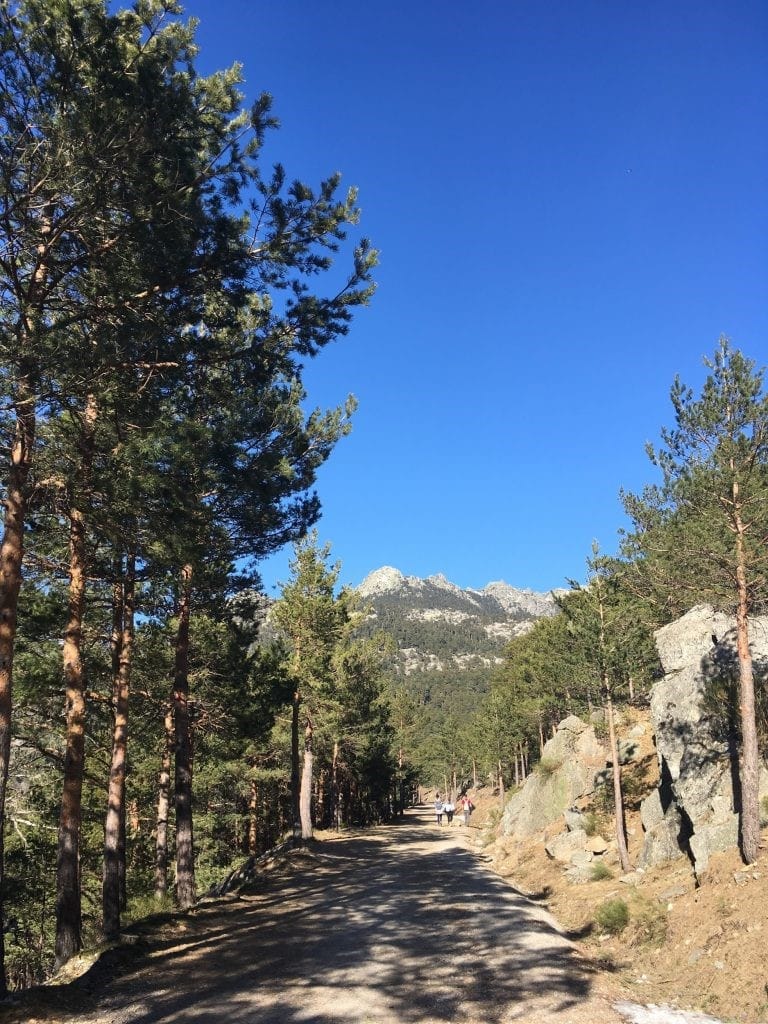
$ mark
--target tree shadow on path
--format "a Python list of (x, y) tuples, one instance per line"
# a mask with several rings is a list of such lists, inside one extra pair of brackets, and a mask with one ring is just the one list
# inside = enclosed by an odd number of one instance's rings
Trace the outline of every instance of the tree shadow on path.
[(202, 906), (190, 919), (188, 932), (150, 944), (133, 958), (102, 962), (76, 983), (82, 994), (97, 998), (102, 1014), (92, 1019), (137, 1024), (313, 1024), (476, 1021), (491, 1024), (530, 1020), (537, 999), (552, 1013), (564, 1012), (589, 998), (590, 972), (548, 916), (487, 869), (456, 838), (458, 830), (438, 830), (425, 816), (412, 811), (405, 826), (378, 828), (365, 835), (317, 845), (317, 857), (299, 871), (267, 878), (263, 892), (231, 903)]

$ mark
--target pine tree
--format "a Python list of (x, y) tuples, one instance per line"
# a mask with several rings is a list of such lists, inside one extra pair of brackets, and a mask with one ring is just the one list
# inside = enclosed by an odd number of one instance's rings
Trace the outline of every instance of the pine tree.
[[(13, 661), (26, 524), (39, 416), (49, 416), (77, 395), (84, 405), (104, 376), (176, 361), (157, 357), (158, 336), (143, 354), (128, 342), (147, 333), (130, 328), (156, 318), (159, 325), (190, 318), (191, 302), (214, 266), (240, 276), (246, 253), (229, 245), (239, 223), (221, 215), (220, 191), (237, 194), (240, 156), (233, 142), (248, 121), (230, 117), (236, 105), (236, 71), (197, 82), (180, 67), (190, 67), (191, 33), (177, 23), (162, 28), (162, 19), (179, 10), (173, 1), (145, 0), (133, 11), (109, 16), (105, 5), (78, 0), (67, 5), (65, 17), (53, 17), (47, 0), (0, 4), (0, 158), (3, 261), (0, 265), (3, 316), (0, 328), (4, 385), (12, 415), (4, 426), (13, 439), (7, 471), (6, 512), (0, 558), (0, 813), (4, 805), (10, 741)], [(62, 805), (58, 959), (61, 963), (80, 946), (76, 885), (79, 784), (84, 709), (78, 650), (84, 565), (82, 509), (75, 505), (72, 518), (73, 574), (65, 656), (70, 689), (68, 783)], [(83, 483), (87, 492), (87, 457)]]
[[(302, 840), (311, 839), (313, 834), (311, 800), (313, 779), (315, 714), (323, 698), (329, 696), (333, 688), (333, 657), (347, 618), (346, 608), (334, 592), (340, 569), (340, 564), (329, 566), (330, 546), (318, 547), (317, 533), (313, 533), (295, 544), (290, 578), (282, 587), (280, 599), (273, 608), (272, 619), (288, 646), (288, 670), (293, 683), (291, 739), (291, 780), (292, 808), (294, 828), (299, 828)], [(304, 750), (300, 759), (300, 735), (302, 713), (304, 718)]]
[(711, 371), (698, 397), (677, 378), (671, 392), (676, 426), (662, 431), (662, 447), (648, 447), (649, 458), (662, 471), (662, 483), (648, 488), (640, 495), (624, 494), (624, 504), (634, 523), (634, 531), (627, 539), (627, 553), (638, 561), (638, 574), (662, 602), (681, 590), (692, 600), (708, 599), (719, 608), (735, 614), (739, 671), (739, 715), (741, 730), (740, 784), (741, 792), (740, 845), (745, 863), (753, 863), (758, 853), (760, 826), (758, 789), (759, 765), (753, 662), (749, 644), (749, 613), (768, 599), (768, 396), (764, 392), (764, 372), (722, 337), (713, 358), (704, 362)]

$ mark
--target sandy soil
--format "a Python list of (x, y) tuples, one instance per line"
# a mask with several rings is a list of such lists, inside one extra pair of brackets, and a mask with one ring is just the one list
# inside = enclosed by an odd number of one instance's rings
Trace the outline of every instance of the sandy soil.
[(314, 844), (311, 856), (292, 856), (282, 871), (266, 876), (253, 894), (231, 901), (200, 906), (194, 913), (147, 934), (135, 946), (111, 951), (72, 986), (48, 991), (59, 1007), (12, 1019), (111, 1024), (381, 1024), (619, 1024), (610, 976), (593, 970), (543, 909), (524, 899), (484, 863), (482, 855), (468, 845), (462, 825), (438, 829), (425, 811), (410, 811), (404, 824)]

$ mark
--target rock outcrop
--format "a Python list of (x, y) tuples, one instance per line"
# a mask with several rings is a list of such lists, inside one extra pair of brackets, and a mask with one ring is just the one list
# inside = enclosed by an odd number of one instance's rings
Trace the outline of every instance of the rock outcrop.
[[(688, 854), (698, 874), (705, 870), (712, 852), (734, 846), (738, 840), (738, 764), (734, 728), (722, 714), (724, 690), (736, 684), (737, 664), (734, 621), (708, 606), (698, 606), (676, 621), (656, 632), (655, 639), (665, 675), (653, 688), (651, 699), (651, 718), (655, 732), (660, 771), (660, 788), (642, 803), (641, 814), (646, 835), (639, 865), (650, 867)], [(768, 661), (768, 617), (751, 619), (751, 646), (758, 676), (764, 674)], [(761, 775), (761, 792), (768, 792), (768, 774), (764, 769)]]
[(606, 766), (606, 751), (597, 739), (593, 728), (574, 716), (569, 716), (559, 725), (553, 738), (546, 743), (539, 764), (523, 786), (508, 802), (502, 820), (502, 831), (517, 838), (528, 837), (560, 818), (582, 797), (594, 792), (596, 776)]

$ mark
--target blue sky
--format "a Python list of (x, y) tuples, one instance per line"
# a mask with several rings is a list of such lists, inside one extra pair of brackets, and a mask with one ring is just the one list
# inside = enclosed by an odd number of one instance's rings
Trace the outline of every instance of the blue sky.
[[(357, 316), (349, 336), (324, 351), (306, 372), (311, 405), (336, 405), (351, 391), (361, 402), (351, 436), (341, 442), (317, 480), (325, 512), (317, 529), (343, 564), (341, 579), (353, 584), (384, 563), (419, 577), (441, 572), (461, 586), (481, 587), (494, 578), (544, 591), (582, 574), (592, 539), (612, 551), (623, 519), (618, 488), (639, 489), (654, 476), (643, 449), (670, 420), (669, 388), (676, 373), (695, 386), (703, 380), (702, 356), (712, 353), (722, 332), (760, 365), (768, 364), (768, 6), (761, 0), (619, 3), (564, 0), (459, 3), (454, 0), (403, 2), (188, 0), (185, 12), (198, 17), (201, 70), (242, 62), (248, 98), (271, 92), (282, 128), (270, 138), (265, 159), (284, 163), (289, 175), (313, 182), (335, 169), (360, 188), (361, 229), (381, 252), (375, 299)], [(287, 577), (288, 551), (262, 564), (266, 588)]]

